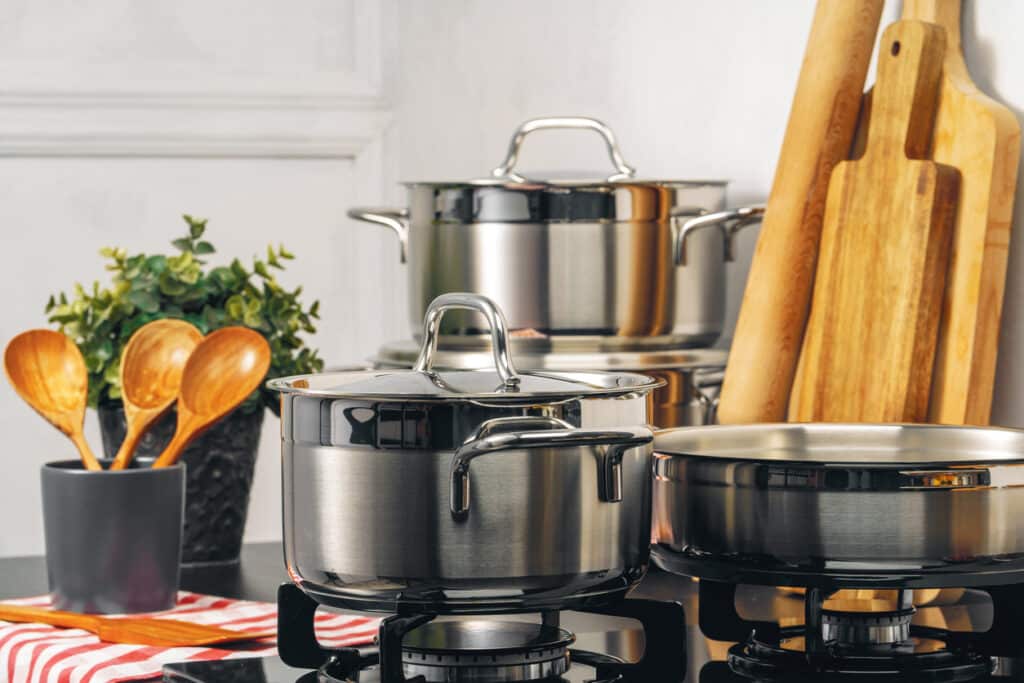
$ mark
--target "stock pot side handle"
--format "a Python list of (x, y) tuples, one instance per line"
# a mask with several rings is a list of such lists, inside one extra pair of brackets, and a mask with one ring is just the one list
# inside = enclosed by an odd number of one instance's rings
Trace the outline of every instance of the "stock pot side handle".
[(352, 219), (384, 226), (396, 232), (400, 245), (400, 262), (404, 264), (407, 260), (408, 238), (408, 211), (404, 209), (374, 208), (352, 208), (347, 211), (347, 215)]
[(724, 257), (726, 261), (734, 261), (733, 243), (735, 235), (743, 228), (761, 221), (765, 210), (764, 206), (752, 206), (692, 216), (688, 209), (674, 210), (671, 215), (674, 222), (683, 221), (677, 232), (674, 250), (676, 266), (687, 266), (687, 242), (692, 232), (711, 227), (716, 227), (721, 231), (724, 245)]
[[(628, 429), (606, 430), (560, 429), (534, 429), (527, 431), (494, 433), (478, 438), (471, 438), (454, 453), (450, 468), (450, 512), (455, 519), (463, 519), (468, 515), (470, 507), (470, 488), (469, 469), (471, 461), (482, 455), (517, 449), (575, 447), (605, 447), (597, 451), (598, 465), (598, 496), (602, 502), (620, 502), (622, 498), (622, 458), (627, 449), (652, 443), (653, 433), (648, 428), (638, 427)], [(518, 418), (507, 418), (510, 422)]]

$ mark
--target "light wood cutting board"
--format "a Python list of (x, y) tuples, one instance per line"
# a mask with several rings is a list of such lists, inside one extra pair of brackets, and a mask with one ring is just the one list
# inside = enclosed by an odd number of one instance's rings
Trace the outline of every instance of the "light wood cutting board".
[(929, 421), (948, 424), (988, 425), (990, 417), (1014, 197), (1020, 152), (1020, 126), (1012, 111), (980, 92), (968, 74), (960, 42), (961, 0), (904, 0), (903, 18), (927, 21), (942, 26), (946, 32), (946, 53), (940, 87), (931, 157), (935, 161), (956, 167), (961, 173), (961, 186), (932, 385)]
[(830, 179), (811, 309), (789, 405), (789, 421), (920, 422), (926, 418), (950, 242), (955, 215), (959, 173), (954, 168), (927, 160), (945, 45), (945, 30), (925, 22), (899, 21), (885, 30), (879, 50), (878, 71), (864, 156), (837, 165)]

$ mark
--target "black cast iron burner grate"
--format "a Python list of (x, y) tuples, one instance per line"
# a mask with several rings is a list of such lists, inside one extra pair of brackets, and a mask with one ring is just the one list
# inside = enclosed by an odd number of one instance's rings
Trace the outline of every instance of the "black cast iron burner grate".
[[(878, 642), (826, 640), (822, 635), (831, 631), (828, 624), (822, 629), (823, 621), (842, 619), (843, 615), (823, 609), (824, 600), (836, 589), (807, 588), (805, 594), (805, 625), (784, 628), (775, 623), (747, 620), (739, 615), (735, 606), (737, 584), (700, 579), (698, 624), (704, 636), (716, 640), (738, 642), (729, 651), (728, 664), (732, 671), (746, 678), (761, 681), (790, 680), (905, 680), (958, 682), (978, 679), (991, 672), (995, 657), (1019, 657), (1024, 651), (1024, 640), (1019, 629), (1024, 613), (1024, 585), (973, 586), (990, 594), (993, 606), (993, 624), (987, 632), (958, 632), (914, 625), (907, 625), (907, 638), (898, 641), (882, 637)], [(863, 632), (854, 627), (866, 624), (892, 626), (881, 633), (893, 633), (912, 612), (909, 602), (910, 590), (900, 591), (899, 608), (890, 613), (865, 614), (859, 625), (855, 615), (849, 615), (849, 633)]]
[[(487, 658), (525, 670), (543, 671), (545, 680), (556, 680), (570, 661), (592, 667), (595, 673), (595, 683), (652, 683), (660, 681), (683, 681), (686, 670), (685, 639), (686, 634), (685, 613), (679, 603), (644, 600), (615, 599), (601, 605), (573, 606), (574, 611), (633, 619), (642, 624), (646, 648), (640, 661), (627, 663), (609, 655), (567, 648), (573, 641), (572, 635), (558, 628), (559, 615), (557, 611), (543, 612), (543, 624), (533, 628), (544, 637), (524, 648), (497, 648), (488, 652)], [(324, 649), (316, 640), (313, 617), (319, 604), (293, 584), (285, 583), (278, 589), (278, 648), (281, 659), (290, 666), (317, 670), (308, 680), (324, 682), (356, 680), (359, 671), (376, 667), (380, 683), (424, 683), (428, 680), (422, 674), (407, 678), (404, 659), (416, 661), (424, 657), (439, 664), (463, 665), (478, 658), (482, 650), (478, 648), (467, 654), (451, 648), (430, 649), (428, 642), (445, 630), (440, 622), (431, 634), (419, 633), (403, 644), (409, 634), (432, 621), (434, 616), (404, 611), (399, 604), (398, 613), (384, 619), (378, 632), (376, 652), (356, 648)], [(567, 655), (564, 661), (559, 648), (563, 648)]]

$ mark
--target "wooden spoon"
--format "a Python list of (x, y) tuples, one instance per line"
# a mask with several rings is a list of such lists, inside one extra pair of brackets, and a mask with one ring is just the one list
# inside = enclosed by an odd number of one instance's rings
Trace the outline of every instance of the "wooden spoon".
[(73, 341), (63, 334), (52, 330), (37, 329), (21, 333), (9, 342), (4, 353), (4, 368), (9, 381), (21, 398), (55, 427), (69, 437), (78, 450), (85, 467), (90, 470), (102, 470), (101, 466), (84, 439), (83, 428), (88, 389), (88, 375), (82, 355)]
[(243, 402), (260, 384), (268, 371), (271, 359), (270, 347), (262, 335), (245, 327), (226, 327), (209, 334), (197, 345), (184, 368), (177, 408), (177, 429), (170, 443), (154, 463), (153, 467), (166, 467), (174, 464), (189, 443), (211, 425)]
[(132, 335), (123, 351), (120, 368), (122, 398), (127, 426), (126, 434), (111, 466), (112, 471), (127, 468), (139, 440), (153, 422), (165, 412), (178, 397), (184, 365), (203, 336), (195, 326), (183, 320), (161, 319), (143, 325)]
[(126, 618), (64, 612), (25, 606), (0, 604), (0, 620), (21, 623), (41, 623), (60, 627), (82, 629), (95, 634), (104, 642), (146, 645), (160, 647), (193, 647), (253, 640), (275, 635), (275, 629), (266, 629), (259, 631), (234, 631), (217, 627), (163, 618)]

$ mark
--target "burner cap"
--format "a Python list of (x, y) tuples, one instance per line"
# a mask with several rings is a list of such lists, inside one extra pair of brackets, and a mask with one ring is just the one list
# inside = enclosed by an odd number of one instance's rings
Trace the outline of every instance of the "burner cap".
[(835, 642), (844, 646), (861, 646), (892, 645), (907, 641), (910, 637), (910, 626), (915, 611), (912, 607), (908, 609), (880, 612), (845, 611), (825, 609), (821, 610), (822, 624), (822, 639), (827, 642)]
[(562, 629), (534, 623), (474, 620), (470, 621), (435, 621), (416, 628), (405, 636), (403, 643), (403, 666), (407, 676), (421, 675), (429, 683), (456, 683), (462, 681), (485, 681), (491, 683), (544, 680), (564, 674), (569, 668), (569, 647), (575, 640), (574, 635)]

